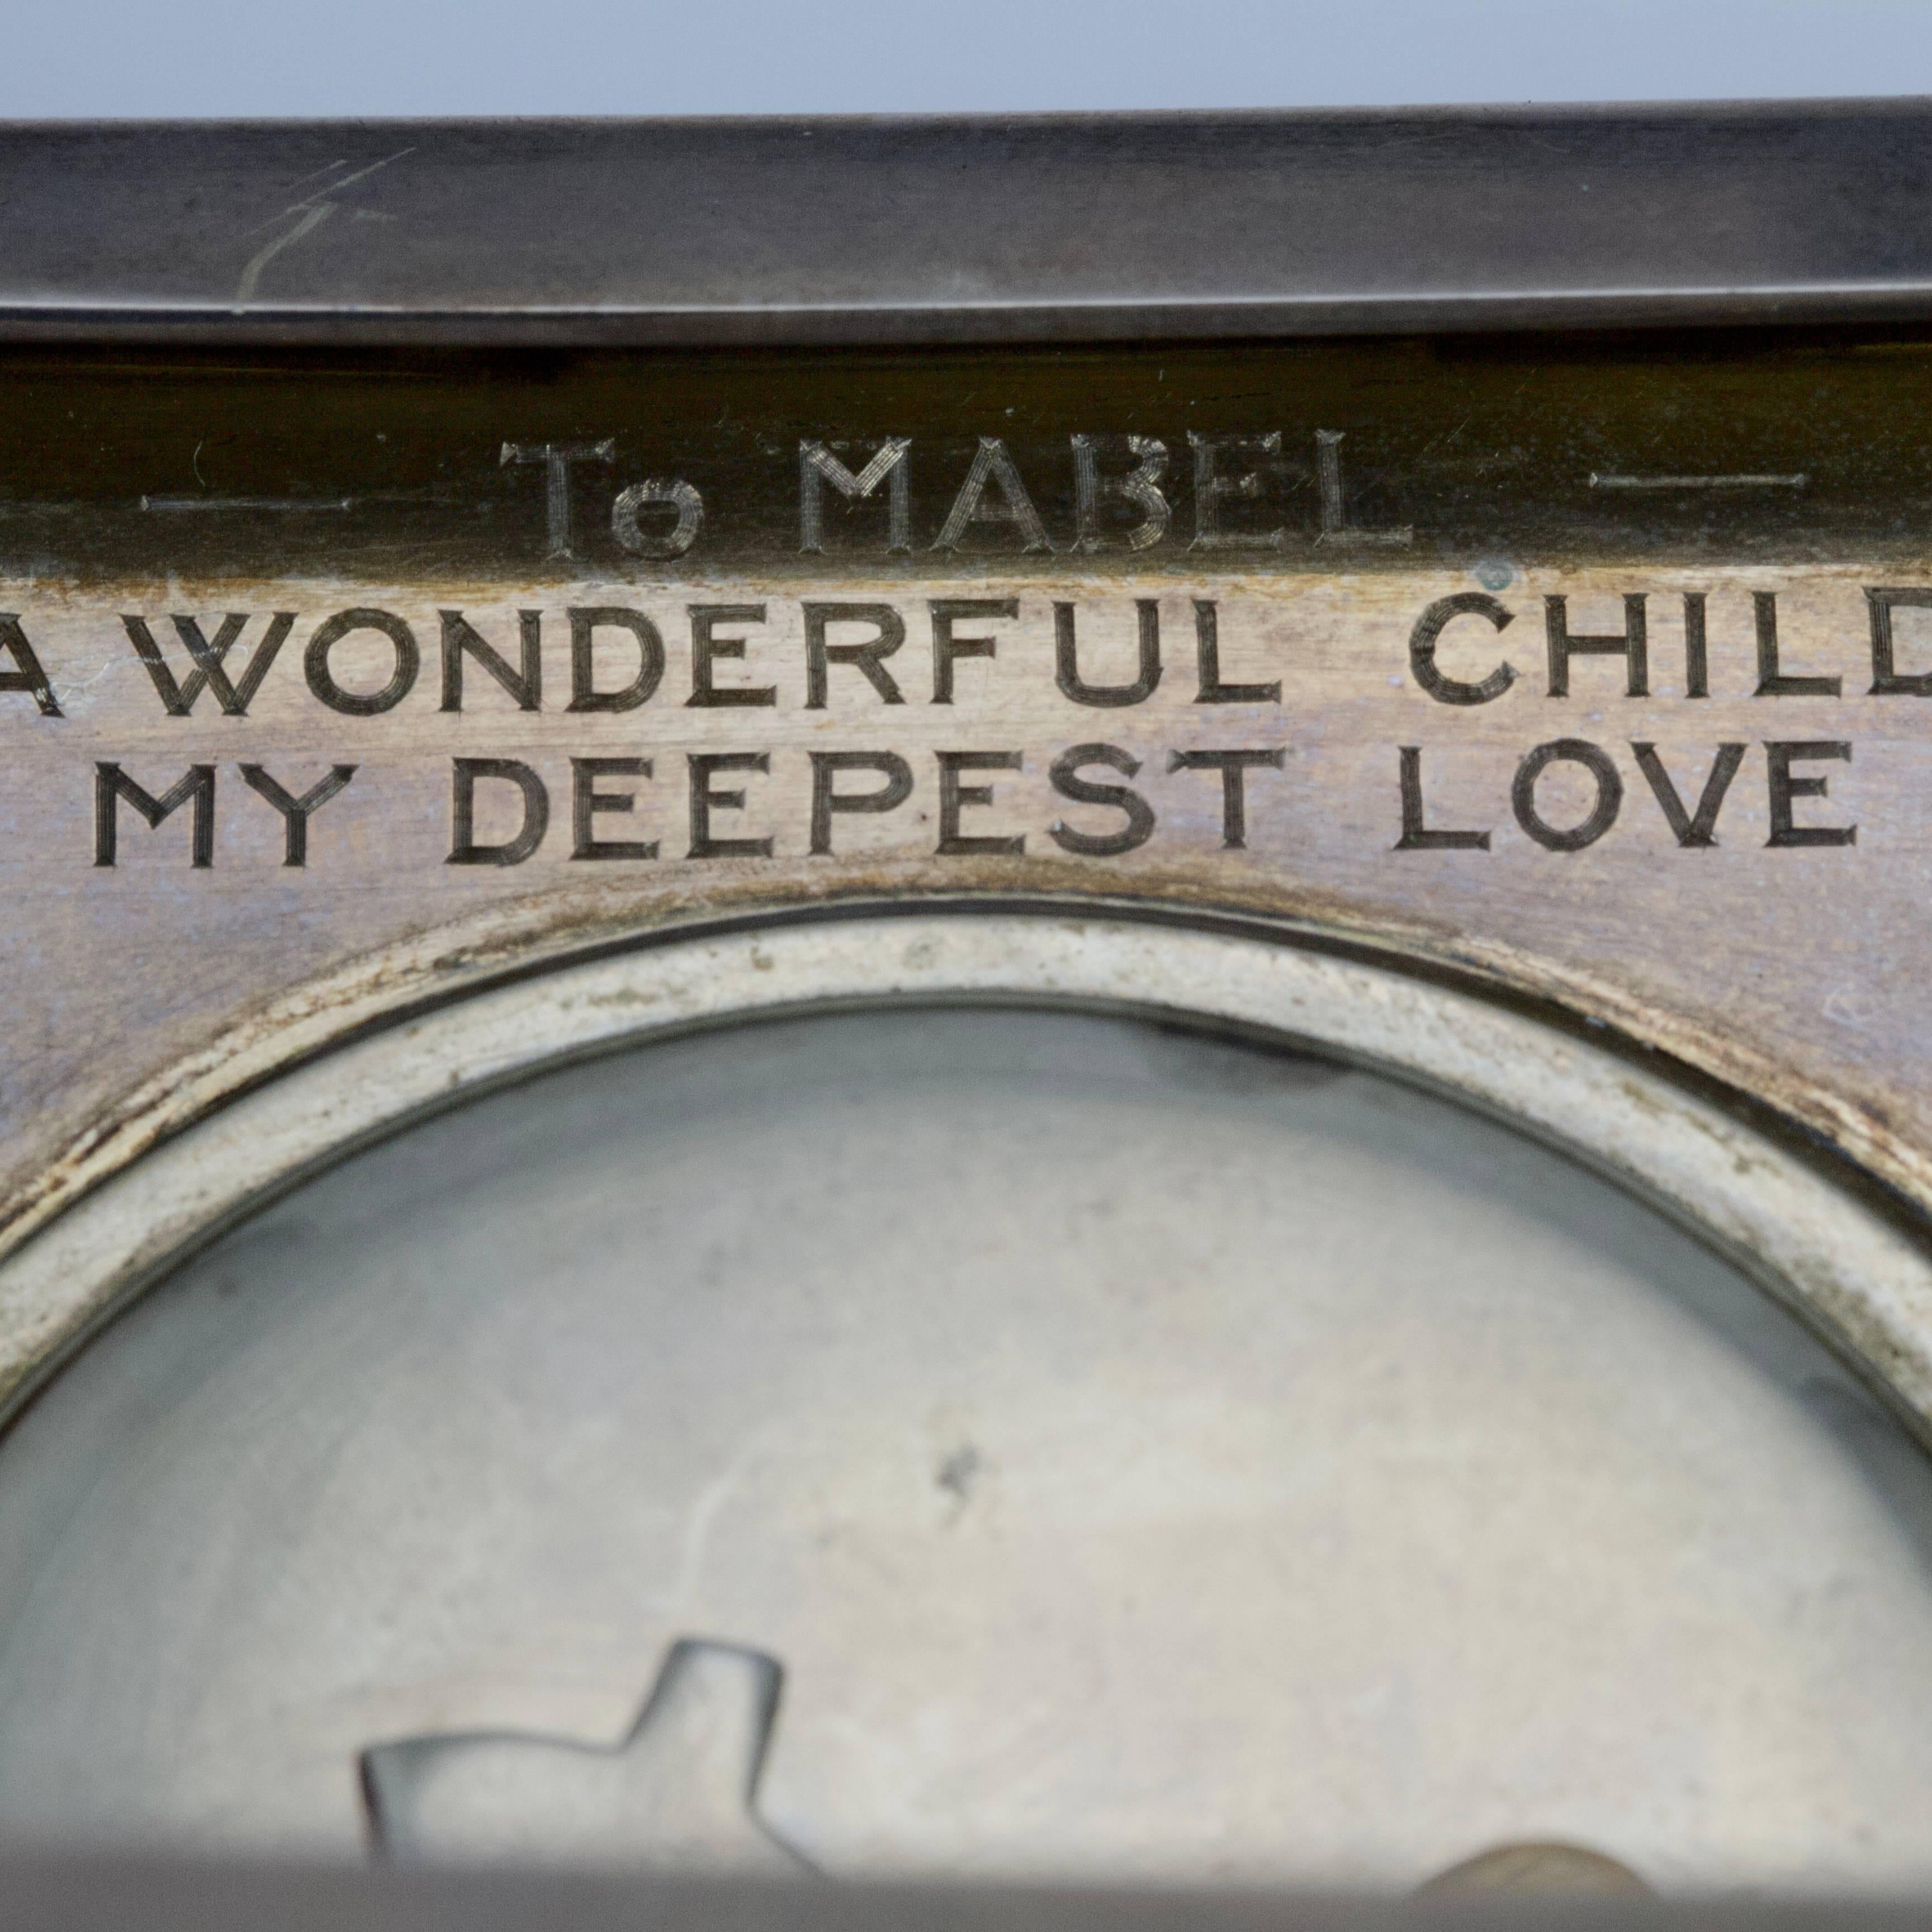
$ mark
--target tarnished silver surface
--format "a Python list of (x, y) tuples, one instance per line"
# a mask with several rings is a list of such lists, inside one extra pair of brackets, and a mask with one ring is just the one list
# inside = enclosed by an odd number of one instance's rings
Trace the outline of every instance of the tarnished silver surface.
[[(0, 1111), (8, 1178), (0, 1252), (20, 1251), (86, 1192), (185, 1126), (308, 1057), (512, 976), (721, 923), (779, 922), (833, 905), (1048, 904), (1354, 948), (1580, 1020), (1750, 1102), (1922, 1214), (1932, 1202), (1932, 1037), (1913, 1022), (1918, 953), (1932, 939), (1923, 770), (1932, 724), (1921, 566), (1814, 568), (1610, 568), (1443, 572), (1383, 545), (1376, 568), (1192, 571), (1180, 536), (1171, 559), (1091, 590), (1007, 564), (886, 586), (861, 570), (798, 582), (676, 565), (692, 580), (673, 592), (593, 580), (520, 585), (292, 584), (36, 588), (19, 627), (49, 692), (6, 687), (12, 809), (34, 832), (0, 848), (15, 955), (34, 993)], [(127, 606), (268, 605), (231, 625), (226, 710), (170, 620), (144, 660)], [(1768, 610), (1773, 678), (1804, 688), (1762, 692)]]

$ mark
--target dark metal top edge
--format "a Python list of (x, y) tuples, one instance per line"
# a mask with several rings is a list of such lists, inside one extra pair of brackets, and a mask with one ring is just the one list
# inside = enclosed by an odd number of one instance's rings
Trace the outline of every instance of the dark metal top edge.
[(1932, 320), (1932, 100), (1804, 102), (1222, 113), (746, 120), (0, 123), (0, 340), (243, 344), (894, 344)]
[(1570, 296), (1535, 292), (1474, 296), (1168, 304), (1123, 301), (1069, 305), (824, 308), (392, 310), (316, 308), (233, 310), (129, 308), (98, 310), (0, 309), (0, 344), (180, 344), (184, 346), (656, 348), (1009, 346), (1478, 334), (1507, 332), (1932, 323), (1932, 281), (1919, 286)]

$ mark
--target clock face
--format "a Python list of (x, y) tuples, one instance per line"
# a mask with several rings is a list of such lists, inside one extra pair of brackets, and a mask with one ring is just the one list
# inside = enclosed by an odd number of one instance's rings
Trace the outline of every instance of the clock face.
[(399, 1132), (293, 1190), (189, 1261), (73, 1358), (0, 1443), (0, 1832), (119, 1847), (825, 1871), (1413, 1887), (1502, 1846), (1504, 1882), (1543, 1858), (1658, 1886), (1898, 1890), (1932, 1881), (1932, 1472), (1906, 1432), (1844, 1366), (1725, 1260), (1612, 1184), (1492, 1120), (1378, 1074), (1281, 1051), (1066, 1010), (953, 1007), (854, 1012), (703, 1032), (559, 1070)]

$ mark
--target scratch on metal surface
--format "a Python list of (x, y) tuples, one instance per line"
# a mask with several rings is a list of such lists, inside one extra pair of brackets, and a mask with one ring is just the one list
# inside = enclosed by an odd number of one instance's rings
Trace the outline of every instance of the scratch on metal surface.
[(743, 1442), (722, 1468), (700, 1486), (685, 1516), (682, 1529), (677, 1571), (669, 1590), (654, 1599), (654, 1606), (665, 1612), (682, 1612), (693, 1607), (713, 1526), (720, 1512), (737, 1490), (748, 1468), (764, 1450), (765, 1432), (759, 1430)]
[(346, 159), (338, 159), (297, 179), (291, 186), (300, 187), (311, 181), (316, 181), (348, 165)]
[[(352, 172), (327, 182), (313, 194), (292, 204), (248, 232), (256, 233), (292, 216), (298, 217), (292, 226), (268, 241), (244, 266), (236, 290), (234, 305), (238, 314), (255, 298), (263, 271), (280, 253), (304, 238), (338, 212), (341, 204), (335, 199), (344, 190), (416, 152), (412, 146)], [(333, 173), (343, 164), (338, 161), (302, 179), (311, 180)]]
[(64, 680), (52, 686), (57, 698), (66, 706), (71, 706), (77, 700), (124, 668), (122, 660), (110, 659), (104, 661), (94, 672), (82, 678)]
[(336, 212), (336, 204), (323, 200), (308, 208), (293, 226), (270, 242), (253, 257), (244, 268), (236, 292), (236, 305), (238, 311), (254, 298), (262, 272), (278, 254), (306, 236)]

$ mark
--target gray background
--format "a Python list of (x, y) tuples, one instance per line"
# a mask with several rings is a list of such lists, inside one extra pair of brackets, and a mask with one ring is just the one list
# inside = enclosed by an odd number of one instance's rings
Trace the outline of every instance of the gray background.
[(316, 8), (256, 0), (10, 0), (0, 43), (0, 117), (680, 113), (1158, 109), (1382, 104), (1895, 94), (1932, 91), (1932, 4), (1916, 0), (1308, 0), (1269, 5), (1262, 0), (327, 0)]

